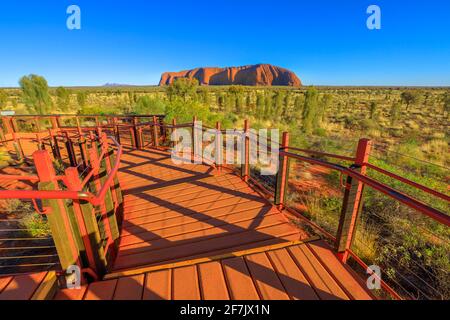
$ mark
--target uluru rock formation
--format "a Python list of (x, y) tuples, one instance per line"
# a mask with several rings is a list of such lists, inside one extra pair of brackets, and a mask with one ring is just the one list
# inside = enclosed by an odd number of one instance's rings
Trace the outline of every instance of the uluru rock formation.
[(172, 84), (176, 78), (182, 78), (197, 79), (201, 85), (238, 85), (261, 86), (302, 86), (300, 79), (290, 70), (268, 64), (257, 64), (238, 67), (227, 67), (223, 68), (211, 67), (203, 67), (177, 72), (166, 72), (162, 74), (159, 86)]

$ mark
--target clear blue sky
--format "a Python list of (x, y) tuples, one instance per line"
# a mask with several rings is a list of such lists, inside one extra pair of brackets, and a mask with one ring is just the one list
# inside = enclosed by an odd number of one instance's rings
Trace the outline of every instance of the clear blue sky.
[[(270, 63), (294, 70), (306, 85), (450, 85), (450, 0), (444, 0), (313, 0), (275, 0), (143, 1), (131, 0), (123, 1), (51, 0), (25, 1), (1, 1), (0, 9), (0, 86), (15, 86), (22, 75), (36, 73), (45, 76), (51, 85), (100, 85), (108, 82), (131, 84), (157, 84), (161, 73), (203, 66), (233, 66), (260, 63)], [(380, 5), (382, 12), (382, 29), (374, 32), (366, 28), (366, 8), (371, 4)], [(81, 30), (67, 30), (66, 25), (66, 8), (71, 4), (77, 4), (81, 9)]]

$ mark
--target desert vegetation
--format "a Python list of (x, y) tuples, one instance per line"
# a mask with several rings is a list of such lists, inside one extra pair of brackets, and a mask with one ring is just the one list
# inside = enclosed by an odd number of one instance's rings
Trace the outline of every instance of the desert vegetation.
[[(380, 167), (445, 194), (449, 193), (449, 148), (450, 88), (337, 87), (304, 87), (300, 88), (227, 86), (210, 87), (200, 86), (194, 81), (179, 79), (167, 87), (97, 87), (49, 88), (44, 78), (32, 75), (20, 79), (21, 88), (0, 89), (0, 109), (15, 110), (17, 114), (43, 114), (52, 113), (83, 114), (165, 114), (168, 121), (175, 117), (179, 123), (191, 121), (194, 115), (211, 127), (219, 120), (225, 128), (243, 128), (243, 119), (249, 119), (253, 128), (277, 128), (291, 133), (291, 146), (353, 156), (359, 137), (373, 138), (374, 143), (370, 162)], [(398, 291), (416, 298), (450, 298), (449, 230), (374, 190), (366, 188), (362, 212), (358, 222), (356, 238), (352, 248), (368, 265), (375, 264), (382, 266), (384, 279)], [(342, 202), (343, 191), (339, 174), (302, 163), (291, 161), (288, 199), (290, 204), (331, 233), (336, 233)], [(450, 211), (447, 203), (370, 169), (368, 174), (446, 213)]]

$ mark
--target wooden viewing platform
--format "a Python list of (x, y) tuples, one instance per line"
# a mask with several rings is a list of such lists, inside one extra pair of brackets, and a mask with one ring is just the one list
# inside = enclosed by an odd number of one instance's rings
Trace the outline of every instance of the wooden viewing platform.
[[(230, 134), (219, 127), (198, 129), (198, 121), (177, 125), (175, 119), (170, 125), (164, 122), (164, 116), (51, 116), (3, 117), (0, 129), (0, 142), (15, 158), (17, 164), (29, 163), (28, 171), (0, 175), (0, 199), (25, 199), (31, 202), (36, 212), (45, 216), (60, 264), (51, 263), (53, 270), (22, 272), (0, 277), (0, 300), (15, 299), (298, 299), (371, 299), (375, 297), (347, 260), (375, 276), (368, 266), (352, 249), (352, 245), (365, 186), (369, 187), (446, 227), (450, 226), (449, 215), (365, 174), (368, 168), (447, 202), (450, 197), (369, 163), (371, 140), (359, 139), (355, 156), (347, 156), (289, 147), (289, 133), (283, 133), (282, 141), (275, 149), (280, 164), (270, 191), (258, 178), (253, 177), (250, 168), (250, 136), (247, 120), (238, 138), (242, 141), (240, 169), (224, 165), (220, 151), (212, 160), (180, 164), (172, 160), (170, 135), (177, 137), (180, 128), (187, 129), (193, 144), (191, 157), (200, 156), (202, 142), (197, 139), (204, 130), (213, 130), (215, 151), (221, 149), (223, 135)], [(289, 160), (300, 161), (339, 173), (343, 190), (342, 205), (336, 232), (331, 233), (286, 203), (285, 196), (289, 181)], [(80, 271), (81, 288), (70, 290), (64, 280), (74, 267)], [(385, 280), (379, 279), (382, 292), (396, 299), (403, 299)], [(25, 251), (19, 255), (1, 257), (4, 261), (47, 256)], [(21, 132), (19, 124), (25, 128), (34, 127), (37, 132)], [(18, 241), (7, 234), (5, 241)], [(17, 268), (29, 264), (18, 262)], [(21, 242), (21, 251), (28, 248)], [(294, 223), (300, 218), (303, 224)]]
[[(81, 289), (63, 289), (56, 292), (55, 299), (371, 299), (371, 295), (364, 286), (346, 266), (340, 262), (327, 244), (293, 225), (284, 214), (235, 174), (227, 170), (218, 173), (216, 169), (203, 164), (175, 165), (166, 151), (146, 149), (142, 150), (127, 150), (122, 157), (119, 179), (124, 193), (124, 218), (117, 257), (111, 272), (105, 276), (105, 280), (83, 285)], [(27, 276), (12, 277), (1, 279), (0, 299), (30, 299), (41, 285), (45, 272)], [(27, 289), (16, 292), (24, 284)]]

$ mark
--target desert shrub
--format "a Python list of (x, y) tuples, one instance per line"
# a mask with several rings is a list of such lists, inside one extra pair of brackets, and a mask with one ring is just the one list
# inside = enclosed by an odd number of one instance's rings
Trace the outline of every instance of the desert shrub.
[(70, 103), (70, 94), (71, 94), (70, 90), (67, 89), (61, 86), (56, 89), (57, 105), (60, 110), (64, 112), (67, 111)]
[(444, 140), (438, 139), (434, 139), (430, 141), (421, 146), (421, 150), (427, 154), (429, 159), (431, 159), (444, 164), (450, 160), (450, 157), (448, 151), (448, 142)]
[(8, 95), (7, 94), (4, 90), (0, 90), (0, 110), (5, 108), (7, 104), (8, 99)]
[(88, 97), (88, 93), (84, 91), (79, 91), (76, 96), (77, 98), (77, 102), (80, 108), (84, 107), (86, 104), (86, 102)]
[(315, 130), (314, 128), (313, 134), (317, 136), (324, 137), (328, 136), (327, 135), (327, 133), (325, 129), (323, 128), (316, 128)]
[(179, 98), (175, 98), (166, 105), (165, 112), (168, 121), (170, 121), (174, 118), (176, 118), (178, 123), (183, 123), (192, 122), (193, 117), (197, 115), (197, 119), (203, 121), (207, 122), (209, 117), (210, 117), (211, 113), (208, 107), (196, 101), (186, 101), (186, 102)]
[(26, 230), (27, 228), (27, 234), (31, 235), (33, 237), (46, 237), (51, 235), (51, 233), (49, 225), (45, 216), (35, 213), (31, 213), (27, 215), (21, 220), (21, 224)]
[(364, 119), (359, 121), (359, 125), (361, 129), (361, 130), (366, 131), (371, 130), (375, 130), (379, 128), (379, 126), (377, 122), (371, 119)]
[(109, 107), (98, 105), (87, 105), (78, 110), (78, 114), (88, 115), (92, 114), (93, 115), (102, 115), (115, 114), (119, 114), (123, 113), (123, 111), (120, 107), (116, 106), (107, 106)]
[(165, 110), (165, 103), (159, 99), (150, 97), (147, 95), (139, 97), (133, 109), (134, 113), (139, 114), (164, 114)]

